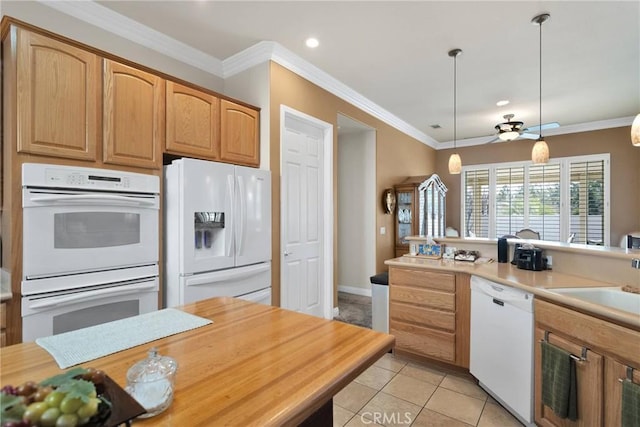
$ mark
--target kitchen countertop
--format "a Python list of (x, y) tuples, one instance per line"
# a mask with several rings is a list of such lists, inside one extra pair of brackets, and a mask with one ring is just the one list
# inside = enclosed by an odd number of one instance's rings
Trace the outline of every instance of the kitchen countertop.
[(532, 271), (519, 269), (509, 263), (478, 263), (440, 259), (431, 259), (407, 256), (386, 260), (385, 264), (390, 266), (420, 268), (466, 273), (479, 276), (498, 283), (522, 289), (549, 300), (609, 319), (616, 323), (624, 325), (640, 331), (640, 312), (638, 315), (569, 297), (552, 292), (554, 288), (598, 287), (617, 286), (608, 283), (549, 270), (541, 271)]
[[(149, 419), (136, 421), (134, 425), (173, 426), (200, 425), (297, 425), (319, 409), (325, 408), (334, 395), (394, 346), (394, 336), (336, 321), (327, 320), (274, 307), (231, 298), (214, 298), (180, 307), (184, 311), (213, 320), (213, 324), (158, 340), (82, 364), (82, 366), (102, 369), (121, 386), (126, 386), (126, 372), (136, 362), (146, 358), (149, 347), (156, 346), (160, 355), (175, 357), (178, 365), (173, 403), (165, 412)], [(28, 380), (40, 380), (61, 372), (50, 354), (32, 341), (1, 348), (0, 384), (16, 386)]]

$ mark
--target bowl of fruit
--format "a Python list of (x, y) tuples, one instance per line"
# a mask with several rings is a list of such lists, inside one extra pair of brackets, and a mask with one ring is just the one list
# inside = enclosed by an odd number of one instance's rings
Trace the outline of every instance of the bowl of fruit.
[(6, 384), (0, 391), (0, 427), (104, 427), (117, 426), (142, 414), (146, 411), (116, 383), (100, 369), (76, 367), (64, 373), (46, 379), (39, 382), (29, 381), (14, 387)]

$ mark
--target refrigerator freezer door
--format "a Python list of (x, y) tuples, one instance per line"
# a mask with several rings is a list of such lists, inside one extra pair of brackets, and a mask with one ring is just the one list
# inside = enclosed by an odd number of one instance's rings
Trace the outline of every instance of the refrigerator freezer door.
[(233, 213), (234, 195), (234, 166), (220, 163), (185, 158), (178, 161), (180, 165), (180, 181), (179, 190), (181, 218), (179, 222), (181, 230), (182, 264), (181, 274), (197, 273), (233, 267), (234, 263), (233, 244), (233, 229), (237, 216)]
[(235, 202), (236, 207), (235, 242), (236, 266), (250, 265), (271, 260), (271, 180), (269, 171), (251, 168), (236, 166), (236, 198)]
[(236, 268), (208, 273), (197, 274), (180, 278), (180, 286), (182, 290), (182, 300), (167, 300), (167, 306), (170, 307), (194, 302), (215, 297), (228, 296), (232, 297), (247, 294), (271, 287), (271, 267), (270, 263), (264, 263), (245, 267)]

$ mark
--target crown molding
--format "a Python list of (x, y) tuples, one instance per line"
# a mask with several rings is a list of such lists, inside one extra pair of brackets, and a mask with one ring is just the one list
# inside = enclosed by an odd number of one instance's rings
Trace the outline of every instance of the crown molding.
[(223, 77), (223, 70), (222, 61), (160, 32), (111, 10), (93, 1), (64, 1), (36, 0), (41, 4), (66, 14), (124, 38), (174, 59), (219, 77)]
[[(552, 136), (585, 132), (607, 129), (626, 126), (631, 126), (633, 120), (635, 116), (618, 118), (561, 126), (554, 129), (545, 130), (544, 136)], [(456, 147), (466, 147), (485, 144), (494, 139), (496, 135), (477, 137), (459, 140), (456, 141)], [(448, 142), (439, 143), (435, 150), (449, 149), (453, 148), (453, 141), (446, 141)]]
[(322, 88), (404, 133), (437, 150), (438, 142), (426, 134), (412, 126), (341, 82), (319, 68), (308, 62), (276, 42), (270, 41), (263, 41), (228, 58), (223, 61), (224, 78), (230, 77), (268, 60), (275, 62)]

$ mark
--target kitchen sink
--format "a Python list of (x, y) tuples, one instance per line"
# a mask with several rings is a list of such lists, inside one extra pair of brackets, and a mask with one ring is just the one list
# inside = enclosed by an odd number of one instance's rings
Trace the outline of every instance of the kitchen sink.
[(620, 287), (600, 287), (598, 288), (567, 288), (549, 289), (549, 291), (585, 301), (632, 313), (640, 315), (640, 294), (638, 294), (622, 291)]

